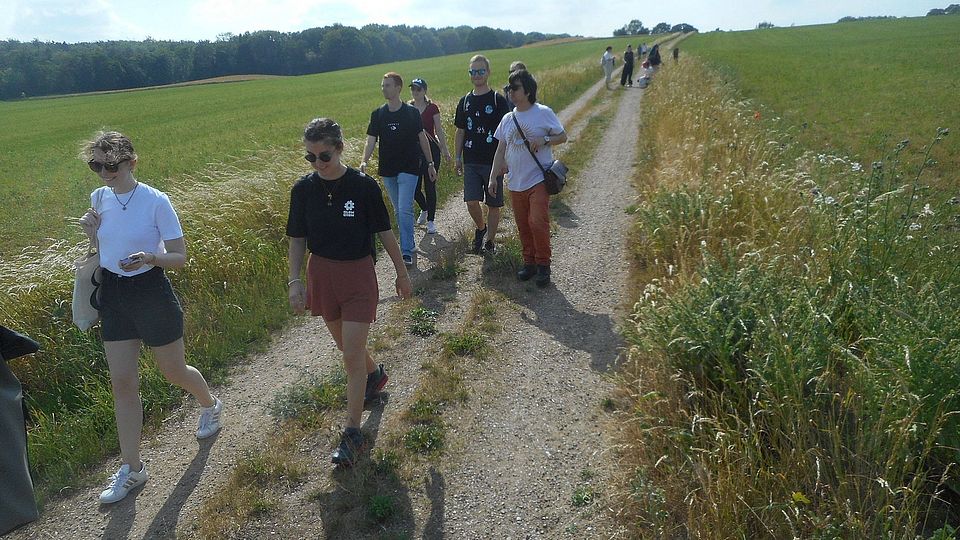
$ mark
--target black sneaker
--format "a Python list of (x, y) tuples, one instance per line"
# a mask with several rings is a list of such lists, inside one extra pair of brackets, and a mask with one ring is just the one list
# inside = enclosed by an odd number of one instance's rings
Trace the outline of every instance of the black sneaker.
[(483, 243), (484, 237), (487, 231), (486, 227), (481, 230), (475, 230), (475, 236), (473, 244), (473, 254), (481, 254), (483, 250)]
[(550, 275), (551, 273), (549, 265), (537, 265), (537, 276), (535, 282), (538, 287), (542, 288), (547, 287), (550, 283)]
[(496, 250), (496, 248), (495, 243), (491, 240), (487, 240), (484, 245), (484, 249), (485, 253), (490, 254), (494, 254)]
[(377, 368), (374, 372), (368, 374), (367, 376), (364, 400), (365, 403), (375, 399), (379, 397), (382, 390), (388, 381), (388, 377), (385, 372), (383, 364), (379, 364)]
[(339, 466), (350, 467), (354, 466), (366, 447), (366, 442), (364, 436), (358, 428), (346, 428), (341, 437), (340, 443), (337, 449), (331, 454), (331, 462)]
[(536, 275), (537, 275), (537, 269), (536, 265), (524, 265), (517, 273), (517, 278), (521, 281), (527, 281)]

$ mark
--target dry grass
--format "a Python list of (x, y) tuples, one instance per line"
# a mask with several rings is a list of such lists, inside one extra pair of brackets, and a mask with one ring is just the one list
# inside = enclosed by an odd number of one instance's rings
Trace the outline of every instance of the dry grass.
[(689, 59), (660, 71), (646, 96), (639, 185), (643, 197), (636, 209), (635, 280), (641, 284), (629, 334), (630, 354), (617, 397), (623, 417), (623, 475), (619, 487), (625, 522), (639, 538), (925, 538), (951, 519), (939, 497), (951, 479), (956, 426), (956, 317), (921, 304), (948, 305), (957, 294), (956, 253), (945, 231), (957, 214), (943, 197), (928, 193), (895, 153), (866, 171), (844, 157), (816, 154), (790, 144), (788, 136), (767, 131), (733, 93), (697, 62)]

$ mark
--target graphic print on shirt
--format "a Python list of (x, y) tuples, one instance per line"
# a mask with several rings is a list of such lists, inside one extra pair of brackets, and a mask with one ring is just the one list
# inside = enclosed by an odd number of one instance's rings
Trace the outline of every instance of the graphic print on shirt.
[(389, 122), (391, 123), (387, 123), (387, 128), (392, 131), (396, 131), (398, 130), (400, 126), (399, 122)]
[(351, 217), (349, 218), (355, 217), (355, 204), (352, 200), (348, 200), (344, 205), (343, 217)]

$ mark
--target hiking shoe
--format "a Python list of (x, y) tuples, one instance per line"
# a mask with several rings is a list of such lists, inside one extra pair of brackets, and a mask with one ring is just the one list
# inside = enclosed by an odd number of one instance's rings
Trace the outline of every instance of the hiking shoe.
[(402, 257), (403, 261), (406, 266), (412, 266), (413, 264), (413, 260), (412, 255), (403, 254)]
[(423, 225), (428, 222), (427, 221), (427, 216), (428, 218), (426, 211), (421, 211), (418, 217), (416, 224), (419, 225)]
[(198, 428), (196, 434), (197, 439), (205, 439), (217, 433), (222, 427), (222, 417), (223, 403), (217, 398), (215, 398), (215, 404), (210, 407), (201, 408), (201, 414), (198, 421)]
[(551, 273), (549, 265), (537, 265), (537, 276), (535, 282), (538, 287), (542, 288), (547, 287), (550, 283), (550, 275)]
[(148, 478), (148, 474), (144, 465), (141, 461), (141, 467), (139, 472), (131, 471), (129, 465), (123, 464), (117, 472), (110, 477), (110, 482), (107, 487), (99, 496), (99, 502), (103, 504), (108, 504), (120, 501), (133, 489), (145, 483)]
[(436, 234), (437, 232), (436, 226), (434, 221), (428, 221), (427, 224), (427, 233), (430, 234)]
[(475, 237), (473, 243), (473, 254), (481, 254), (483, 250), (483, 241), (487, 231), (485, 226), (483, 230), (475, 230)]
[(496, 250), (496, 248), (495, 244), (492, 240), (488, 240), (484, 245), (484, 251), (488, 254), (494, 254)]
[(357, 428), (346, 428), (341, 437), (340, 443), (337, 449), (331, 454), (331, 462), (339, 466), (352, 467), (356, 463), (366, 447), (366, 442), (361, 431)]
[(370, 401), (379, 397), (382, 390), (388, 381), (389, 380), (382, 363), (380, 363), (374, 372), (368, 374), (367, 376), (364, 399), (365, 403)]
[(536, 275), (537, 275), (537, 269), (536, 265), (524, 265), (517, 273), (518, 280), (523, 281), (527, 281)]

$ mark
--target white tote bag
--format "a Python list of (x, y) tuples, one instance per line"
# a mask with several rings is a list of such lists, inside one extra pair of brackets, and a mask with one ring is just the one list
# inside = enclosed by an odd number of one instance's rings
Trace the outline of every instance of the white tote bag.
[[(98, 309), (95, 305), (95, 296), (98, 292), (99, 280), (100, 259), (98, 253), (89, 253), (75, 261), (75, 279), (72, 303), (72, 317), (75, 325), (81, 330), (86, 331), (97, 323), (100, 317)], [(102, 199), (102, 190), (98, 195), (96, 210), (100, 213), (100, 203)]]

